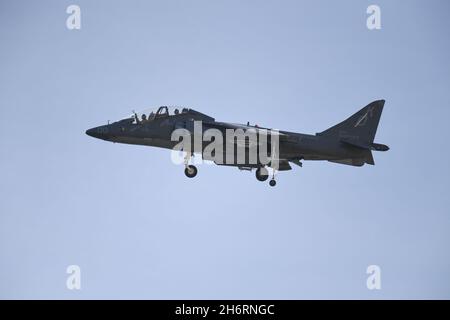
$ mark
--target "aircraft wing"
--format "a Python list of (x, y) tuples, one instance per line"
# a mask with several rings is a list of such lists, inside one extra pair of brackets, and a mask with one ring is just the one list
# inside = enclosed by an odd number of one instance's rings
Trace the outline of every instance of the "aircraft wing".
[[(203, 125), (205, 130), (211, 128), (220, 130), (223, 134), (224, 137), (226, 137), (226, 130), (229, 129), (237, 130), (240, 129), (244, 130), (244, 132), (249, 133), (254, 133), (260, 135), (276, 135), (279, 137), (279, 141), (287, 140), (290, 136), (275, 129), (264, 128), (256, 126), (252, 126), (240, 124), (229, 123), (219, 122), (204, 122)], [(268, 143), (270, 144), (270, 139), (268, 139)]]
[(269, 132), (272, 134), (278, 134), (281, 136), (287, 135), (275, 129), (267, 128), (263, 127), (246, 125), (242, 124), (229, 123), (221, 122), (203, 122), (203, 125), (207, 128), (215, 128), (221, 130), (231, 129), (238, 130), (236, 129), (241, 129), (252, 132), (256, 132), (260, 134), (268, 133)]
[[(248, 133), (254, 133), (260, 135), (277, 135), (280, 141), (288, 140), (290, 136), (288, 134), (280, 132), (276, 130), (261, 127), (230, 123), (218, 122), (204, 122), (203, 125), (205, 130), (208, 129), (216, 129), (220, 130), (226, 139), (226, 130), (231, 129), (236, 130), (241, 129)], [(278, 163), (278, 171), (285, 171), (293, 169), (290, 164), (288, 159), (277, 159)], [(233, 144), (234, 143), (240, 146), (250, 147), (248, 141), (242, 141), (233, 139)], [(268, 148), (271, 148), (271, 141), (269, 137), (267, 140)], [(226, 150), (225, 146), (227, 141), (223, 141), (223, 149), (226, 153)], [(243, 165), (236, 165), (231, 166), (245, 166)]]

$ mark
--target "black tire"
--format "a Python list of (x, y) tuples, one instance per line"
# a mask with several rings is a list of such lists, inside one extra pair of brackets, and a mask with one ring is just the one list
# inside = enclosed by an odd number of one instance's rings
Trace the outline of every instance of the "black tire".
[(192, 178), (196, 176), (198, 171), (196, 167), (192, 165), (188, 165), (185, 169), (185, 174), (188, 178)]
[(257, 180), (262, 182), (267, 180), (269, 176), (268, 171), (266, 168), (258, 168), (256, 171), (256, 176)]
[(276, 186), (276, 180), (272, 179), (271, 181), (270, 179), (269, 185), (272, 187)]

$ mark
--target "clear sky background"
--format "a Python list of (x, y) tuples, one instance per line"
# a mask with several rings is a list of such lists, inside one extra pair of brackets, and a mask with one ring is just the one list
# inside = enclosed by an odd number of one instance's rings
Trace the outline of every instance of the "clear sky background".
[[(449, 126), (450, 110), (450, 38), (449, 1), (436, 1), (198, 1), (0, 1), (0, 166), (0, 298), (88, 298), (204, 299), (401, 298), (450, 298)], [(306, 133), (317, 133), (341, 121), (375, 99), (387, 99), (375, 141), (391, 146), (387, 153), (375, 153), (376, 166), (353, 167), (323, 162), (306, 162), (302, 168), (279, 174), (275, 189), (255, 180), (254, 173), (202, 164), (195, 180), (184, 177), (183, 167), (172, 164), (168, 150), (110, 143), (84, 135), (86, 129), (129, 115), (131, 110), (163, 105), (185, 105), (224, 121), (247, 123)], [(381, 6), (382, 30), (370, 32), (366, 26), (366, 9), (371, 3)], [(81, 6), (82, 30), (69, 31), (66, 27), (66, 9), (71, 3)], [(66, 289), (66, 267), (73, 264), (81, 266), (81, 291)], [(366, 267), (373, 264), (381, 267), (382, 290), (366, 289)]]

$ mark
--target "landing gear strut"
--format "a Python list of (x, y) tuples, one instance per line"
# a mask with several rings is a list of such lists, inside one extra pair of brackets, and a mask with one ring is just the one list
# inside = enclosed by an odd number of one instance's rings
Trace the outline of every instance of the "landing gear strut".
[(262, 182), (267, 180), (269, 176), (267, 168), (261, 167), (256, 170), (256, 177), (258, 181), (262, 181)]
[(196, 176), (198, 171), (196, 167), (193, 165), (189, 165), (189, 163), (190, 159), (193, 154), (187, 153), (185, 157), (185, 168), (184, 172), (185, 174), (188, 178), (192, 178)]

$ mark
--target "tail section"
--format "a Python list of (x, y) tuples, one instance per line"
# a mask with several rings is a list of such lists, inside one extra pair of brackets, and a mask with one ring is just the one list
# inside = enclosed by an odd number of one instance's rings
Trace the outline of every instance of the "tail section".
[(318, 134), (320, 135), (327, 136), (335, 136), (341, 139), (350, 139), (366, 145), (370, 145), (373, 143), (384, 105), (386, 100), (379, 100), (371, 103), (347, 119), (340, 123)]
[(389, 147), (385, 145), (379, 144), (373, 142), (376, 134), (377, 129), (385, 102), (385, 100), (379, 100), (371, 103), (342, 122), (318, 134), (321, 136), (330, 136), (334, 137), (338, 140), (353, 147), (363, 150), (357, 158), (336, 160), (330, 161), (355, 166), (361, 166), (365, 163), (373, 165), (375, 164), (371, 150), (381, 151), (385, 151), (389, 150)]

